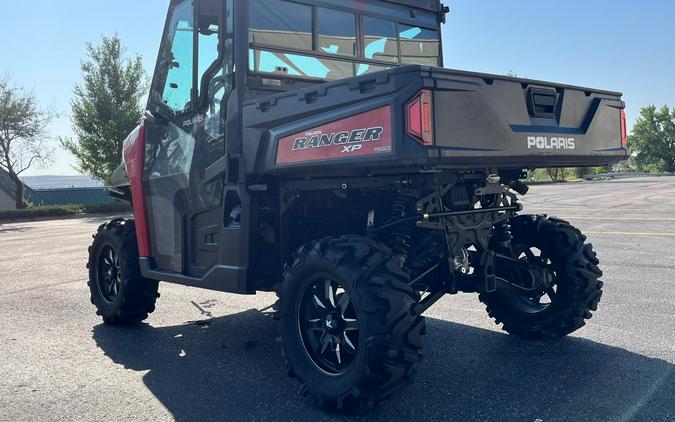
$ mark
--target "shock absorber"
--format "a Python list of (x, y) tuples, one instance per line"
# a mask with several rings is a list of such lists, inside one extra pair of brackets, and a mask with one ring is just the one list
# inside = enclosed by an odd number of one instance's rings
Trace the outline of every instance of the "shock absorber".
[[(413, 222), (403, 222), (392, 227), (389, 237), (389, 245), (395, 254), (400, 256), (402, 267), (406, 264), (411, 246), (412, 236), (415, 227)], [(390, 222), (394, 222), (414, 215), (417, 201), (416, 197), (410, 194), (403, 193), (398, 195), (395, 199), (392, 206)]]
[(492, 238), (493, 242), (493, 248), (498, 251), (505, 254), (510, 254), (512, 250), (511, 247), (511, 241), (513, 240), (513, 236), (511, 231), (512, 227), (508, 221), (497, 223), (494, 227)]

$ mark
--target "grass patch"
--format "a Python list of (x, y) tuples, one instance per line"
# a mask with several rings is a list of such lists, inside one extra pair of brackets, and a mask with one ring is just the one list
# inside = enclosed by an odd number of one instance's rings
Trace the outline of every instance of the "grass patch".
[(93, 205), (74, 205), (52, 206), (36, 207), (17, 210), (0, 210), (0, 221), (23, 220), (58, 217), (64, 217), (88, 214), (125, 213), (131, 212), (131, 208), (128, 203), (116, 202), (118, 203)]

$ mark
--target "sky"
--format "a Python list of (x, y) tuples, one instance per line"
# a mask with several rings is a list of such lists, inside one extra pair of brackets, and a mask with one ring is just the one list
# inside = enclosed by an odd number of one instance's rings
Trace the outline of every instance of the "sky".
[[(452, 10), (443, 31), (445, 67), (456, 69), (502, 74), (512, 71), (523, 77), (624, 92), (630, 129), (641, 108), (650, 104), (675, 106), (675, 0), (563, 0), (447, 0)], [(43, 169), (33, 169), (25, 175), (75, 175), (74, 158), (58, 146), (58, 137), (72, 136), (69, 113), (73, 87), (81, 80), (80, 61), (85, 58), (85, 42), (98, 42), (103, 35), (119, 34), (131, 54), (140, 53), (143, 57), (146, 71), (151, 72), (156, 58), (167, 7), (168, 0), (121, 0), (109, 1), (73, 0), (62, 1), (46, 0), (4, 0), (2, 6), (3, 23), (0, 27), (0, 74), (9, 74), (14, 84), (33, 92), (44, 107), (52, 107), (61, 115), (48, 130), (57, 151), (53, 165)]]

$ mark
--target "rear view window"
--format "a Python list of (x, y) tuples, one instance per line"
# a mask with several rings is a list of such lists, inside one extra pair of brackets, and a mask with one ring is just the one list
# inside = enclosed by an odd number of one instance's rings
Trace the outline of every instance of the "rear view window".
[(432, 66), (438, 66), (440, 53), (440, 37), (438, 31), (404, 25), (400, 25), (399, 30), (401, 54), (401, 62), (405, 64), (422, 64)]
[(392, 62), (398, 62), (398, 51), (397, 26), (395, 22), (369, 17), (363, 17), (364, 47), (364, 57), (369, 59)]
[(279, 0), (255, 0), (250, 2), (250, 15), (249, 42), (278, 47), (312, 50), (312, 7), (305, 5)]
[(318, 30), (319, 48), (321, 52), (331, 54), (352, 56), (356, 55), (357, 36), (356, 27), (356, 15), (352, 13), (344, 12), (323, 8), (318, 8), (317, 16), (318, 20)]
[[(420, 64), (434, 66), (440, 65), (440, 33), (436, 15), (422, 11), (398, 13), (405, 10), (352, 0), (323, 0), (317, 4), (306, 4), (301, 0), (249, 0), (249, 52), (248, 69), (253, 74), (274, 75), (283, 77), (322, 80), (334, 80), (381, 71), (400, 64)], [(378, 13), (387, 12), (394, 20), (373, 16)], [(332, 7), (344, 7), (347, 2), (354, 9), (342, 10)]]
[(288, 53), (283, 53), (261, 50), (250, 50), (249, 55), (249, 67), (251, 71), (256, 72), (316, 79), (335, 80), (342, 79), (354, 76), (354, 66), (351, 62), (336, 60), (331, 60), (304, 55)]

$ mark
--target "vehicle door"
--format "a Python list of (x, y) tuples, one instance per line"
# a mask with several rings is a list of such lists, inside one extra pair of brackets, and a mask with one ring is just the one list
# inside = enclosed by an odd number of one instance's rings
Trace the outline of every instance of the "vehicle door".
[(225, 57), (232, 41), (227, 39), (225, 27), (228, 20), (223, 0), (174, 0), (171, 4), (149, 98), (148, 108), (150, 116), (146, 121), (146, 150), (144, 180), (146, 191), (151, 247), (156, 269), (186, 274), (202, 274), (216, 263), (219, 245), (218, 233), (223, 190), (222, 178), (207, 179), (207, 169), (222, 158), (225, 152), (223, 126), (226, 101), (232, 89), (231, 82), (232, 65)]

